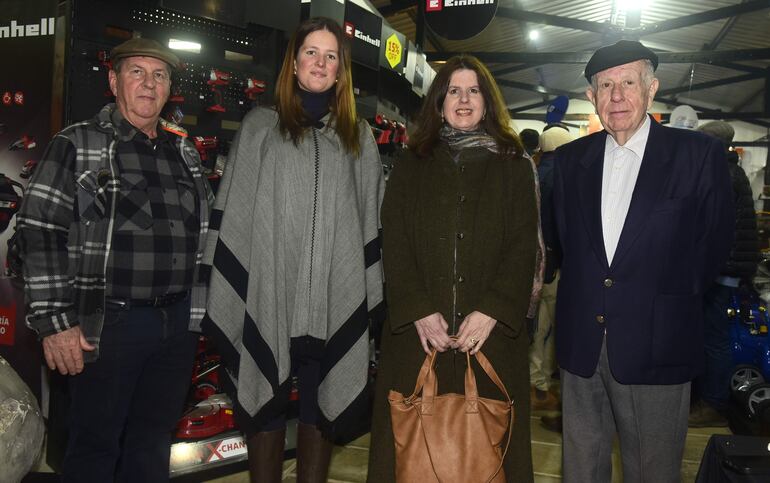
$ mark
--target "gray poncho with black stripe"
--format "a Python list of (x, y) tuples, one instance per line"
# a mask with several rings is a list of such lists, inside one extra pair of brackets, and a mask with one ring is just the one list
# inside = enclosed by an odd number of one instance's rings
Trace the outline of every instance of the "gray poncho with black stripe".
[(255, 431), (284, 411), (290, 388), (290, 338), (308, 335), (325, 341), (318, 394), (322, 428), (329, 438), (344, 439), (345, 431), (368, 405), (366, 392), (369, 356), (369, 320), (384, 315), (383, 293), (379, 235), (379, 214), (384, 188), (381, 162), (370, 130), (364, 121), (359, 123), (361, 156), (346, 155), (334, 130), (328, 126), (328, 116), (321, 121), (328, 127), (310, 127), (297, 145), (282, 136), (277, 128), (278, 117), (276, 111), (257, 107), (246, 116), (230, 150), (230, 158), (215, 201), (203, 264), (211, 266), (209, 295), (203, 329), (215, 341), (227, 369), (226, 385), (233, 396), (239, 426), (247, 432)]

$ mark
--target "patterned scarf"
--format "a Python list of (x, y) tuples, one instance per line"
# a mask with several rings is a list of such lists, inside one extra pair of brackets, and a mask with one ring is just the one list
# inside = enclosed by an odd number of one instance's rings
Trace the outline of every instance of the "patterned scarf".
[(461, 150), (466, 148), (479, 147), (485, 148), (495, 153), (498, 153), (497, 141), (483, 130), (475, 131), (466, 131), (455, 129), (446, 124), (441, 129), (439, 133), (440, 139), (448, 144), (452, 150)]
[[(462, 131), (445, 124), (439, 132), (440, 139), (448, 144), (451, 150), (459, 150), (476, 147), (481, 147), (498, 154), (498, 146), (494, 138), (482, 130), (476, 131)], [(540, 216), (538, 216), (538, 246), (535, 261), (535, 271), (527, 318), (534, 319), (537, 313), (543, 282), (545, 266), (545, 247), (540, 222)], [(538, 174), (534, 161), (524, 152), (523, 156), (530, 162), (533, 172), (535, 186), (536, 204), (539, 215), (540, 212), (540, 195)]]

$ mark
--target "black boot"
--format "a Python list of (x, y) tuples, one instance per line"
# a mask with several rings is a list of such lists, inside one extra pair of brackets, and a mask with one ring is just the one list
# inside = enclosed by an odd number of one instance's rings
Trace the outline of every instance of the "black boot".
[(298, 422), (297, 431), (297, 483), (325, 483), (327, 478), (332, 448), (332, 443), (324, 438), (321, 433), (314, 425), (310, 425)]
[(251, 483), (280, 483), (282, 479), (284, 445), (286, 428), (278, 430), (265, 432), (259, 432), (247, 439), (248, 457), (250, 479)]

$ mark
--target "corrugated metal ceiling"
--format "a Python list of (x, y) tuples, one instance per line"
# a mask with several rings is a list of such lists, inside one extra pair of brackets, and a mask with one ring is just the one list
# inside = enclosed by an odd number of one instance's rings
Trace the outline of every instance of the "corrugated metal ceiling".
[[(580, 2), (569, 0), (500, 0), (497, 16), (483, 33), (464, 41), (448, 41), (426, 33), (425, 52), (532, 52), (555, 53), (588, 52), (616, 39), (611, 36), (596, 32), (516, 20), (504, 16), (507, 9), (600, 23), (617, 30), (625, 27), (625, 12), (612, 0), (589, 0)], [(640, 40), (648, 46), (661, 52), (695, 52), (706, 50), (770, 49), (770, 1), (750, 0), (636, 0), (644, 5), (641, 15), (641, 27), (651, 28), (664, 22), (725, 8), (735, 9), (742, 4), (752, 12), (640, 36)], [(680, 102), (687, 102), (695, 106), (732, 112), (758, 112), (764, 109), (765, 84), (770, 73), (770, 58), (760, 60), (742, 61), (735, 64), (765, 69), (764, 75), (755, 79), (698, 89), (699, 84), (746, 75), (745, 71), (702, 63), (661, 63), (657, 72), (663, 90), (680, 87), (684, 90), (664, 97)], [(583, 64), (544, 64), (497, 76), (499, 80), (532, 85), (532, 89), (503, 87), (507, 102), (512, 107), (532, 104), (551, 97), (534, 91), (534, 87), (573, 92), (575, 97), (581, 97), (586, 85), (582, 75)], [(416, 12), (415, 3), (401, 0), (373, 0), (372, 6), (385, 9), (387, 22), (414, 41)], [(488, 62), (493, 71), (517, 64)], [(531, 42), (528, 37), (530, 29), (539, 29), (540, 38)], [(407, 8), (394, 11), (400, 5)]]

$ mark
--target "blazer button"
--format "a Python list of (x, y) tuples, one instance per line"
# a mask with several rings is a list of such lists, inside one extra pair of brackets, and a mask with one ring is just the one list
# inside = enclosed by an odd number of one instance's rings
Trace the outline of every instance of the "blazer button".
[(597, 315), (596, 318), (597, 322), (601, 324), (603, 324), (605, 321), (605, 317), (602, 315)]
[(459, 198), (459, 202), (461, 202), (461, 203), (466, 201), (466, 196), (464, 195), (460, 195)]
[(611, 278), (608, 278), (604, 280), (603, 283), (606, 288), (609, 288), (613, 286), (614, 282)]
[(457, 318), (460, 319), (464, 319), (465, 315), (465, 314), (461, 312), (457, 312), (456, 315)]
[(458, 281), (459, 283), (463, 283), (465, 280), (463, 276), (461, 275), (459, 276), (458, 277)]
[(464, 233), (462, 232), (458, 232), (457, 234), (457, 238), (461, 240), (464, 238)]

